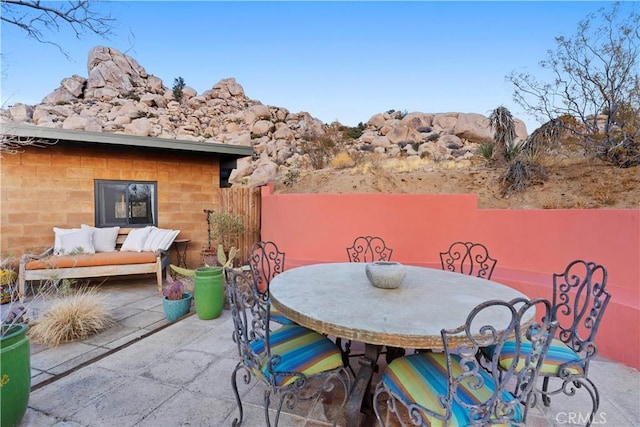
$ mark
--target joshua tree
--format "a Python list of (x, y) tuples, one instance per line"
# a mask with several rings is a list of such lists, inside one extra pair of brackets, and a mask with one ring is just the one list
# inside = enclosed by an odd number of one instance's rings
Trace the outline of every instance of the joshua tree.
[(505, 155), (508, 149), (512, 147), (514, 143), (516, 135), (515, 128), (515, 124), (511, 113), (506, 107), (500, 106), (492, 111), (489, 117), (491, 127), (494, 131), (494, 141), (493, 158), (502, 161), (506, 160)]

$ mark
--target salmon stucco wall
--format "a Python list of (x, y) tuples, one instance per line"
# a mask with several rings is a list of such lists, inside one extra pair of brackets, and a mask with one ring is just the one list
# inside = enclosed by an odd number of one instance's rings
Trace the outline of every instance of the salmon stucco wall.
[(640, 370), (640, 210), (479, 210), (476, 195), (323, 194), (274, 194), (271, 185), (262, 189), (262, 240), (274, 240), (286, 254), (286, 268), (317, 262), (347, 261), (346, 247), (350, 246), (357, 235), (380, 235), (393, 250), (392, 259), (408, 264), (440, 268), (439, 252), (444, 251), (453, 241), (473, 241), (485, 244), (498, 261), (492, 280), (512, 286), (529, 296), (552, 298), (552, 274), (562, 272), (569, 262), (578, 259), (604, 264), (608, 272), (608, 291), (613, 295), (598, 332), (597, 343), (601, 355)]
[[(158, 189), (158, 227), (182, 230), (176, 239), (189, 239), (188, 263), (192, 268), (202, 264), (200, 251), (207, 243), (207, 227), (204, 209), (218, 209), (221, 205), (219, 186), (219, 162), (217, 156), (152, 150), (146, 149), (73, 144), (65, 145), (61, 143), (46, 148), (28, 147), (21, 154), (4, 154), (0, 162), (0, 234), (0, 250), (3, 256), (13, 255), (18, 257), (25, 252), (39, 253), (47, 247), (53, 245), (53, 227), (72, 228), (85, 224), (94, 225), (94, 179), (157, 181)], [(172, 262), (176, 262), (175, 250), (171, 249)]]

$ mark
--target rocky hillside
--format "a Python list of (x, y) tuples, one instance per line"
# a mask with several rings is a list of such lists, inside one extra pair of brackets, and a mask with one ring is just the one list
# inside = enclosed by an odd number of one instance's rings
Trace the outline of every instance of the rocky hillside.
[[(243, 87), (232, 78), (223, 79), (201, 94), (189, 87), (183, 87), (181, 100), (158, 78), (150, 74), (132, 58), (112, 48), (97, 46), (89, 52), (87, 66), (88, 78), (75, 75), (62, 79), (61, 85), (35, 106), (17, 104), (0, 111), (0, 119), (4, 122), (19, 122), (42, 126), (83, 131), (120, 133), (141, 136), (253, 146), (256, 156), (241, 161), (231, 177), (233, 184), (255, 186), (280, 179), (286, 170), (318, 167), (311, 152), (315, 145), (332, 141), (333, 150), (352, 152), (375, 152), (384, 157), (430, 157), (434, 159), (455, 161), (470, 157), (479, 144), (492, 137), (488, 117), (474, 113), (431, 113), (390, 111), (374, 115), (359, 129), (355, 138), (335, 129), (345, 129), (339, 124), (327, 124), (305, 112), (293, 113), (284, 108), (265, 105), (246, 96)], [(524, 123), (515, 118), (518, 138), (523, 140), (528, 134)]]

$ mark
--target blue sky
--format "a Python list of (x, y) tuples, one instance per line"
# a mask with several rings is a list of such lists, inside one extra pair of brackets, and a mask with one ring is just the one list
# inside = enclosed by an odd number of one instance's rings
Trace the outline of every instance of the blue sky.
[(171, 88), (176, 77), (183, 77), (186, 84), (201, 94), (223, 78), (235, 77), (249, 98), (294, 112), (305, 111), (327, 123), (337, 120), (348, 126), (367, 121), (372, 115), (392, 109), (433, 113), (453, 111), (489, 114), (496, 107), (504, 105), (518, 118), (524, 120), (530, 133), (540, 125), (512, 101), (513, 86), (504, 79), (513, 70), (526, 69), (534, 75), (544, 76), (538, 62), (545, 59), (547, 50), (555, 48), (554, 36), (574, 36), (579, 21), (609, 2), (304, 2), (119, 1), (98, 5), (117, 19), (115, 35), (106, 40), (96, 36), (87, 36), (80, 40), (65, 29), (49, 36), (70, 54), (70, 61), (54, 46), (39, 43), (3, 22), (1, 30), (2, 64), (2, 108), (18, 103), (37, 104), (60, 85), (61, 80), (76, 74), (87, 78), (87, 55), (91, 48), (100, 45), (116, 48), (132, 57), (149, 73), (161, 78), (165, 86)]

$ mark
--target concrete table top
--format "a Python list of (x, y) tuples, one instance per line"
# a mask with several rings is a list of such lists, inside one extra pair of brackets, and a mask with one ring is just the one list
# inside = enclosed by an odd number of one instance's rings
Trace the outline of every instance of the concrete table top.
[[(275, 276), (270, 285), (270, 295), (272, 304), (285, 315), (299, 324), (325, 334), (370, 344), (417, 349), (442, 349), (441, 328), (454, 329), (465, 323), (468, 314), (477, 305), (490, 299), (510, 300), (525, 295), (505, 285), (484, 279), (441, 270), (407, 265), (407, 274), (401, 286), (396, 289), (379, 289), (370, 284), (365, 273), (365, 263), (326, 263), (293, 268)], [(500, 315), (494, 319), (488, 317), (481, 319), (483, 324), (500, 324)]]

